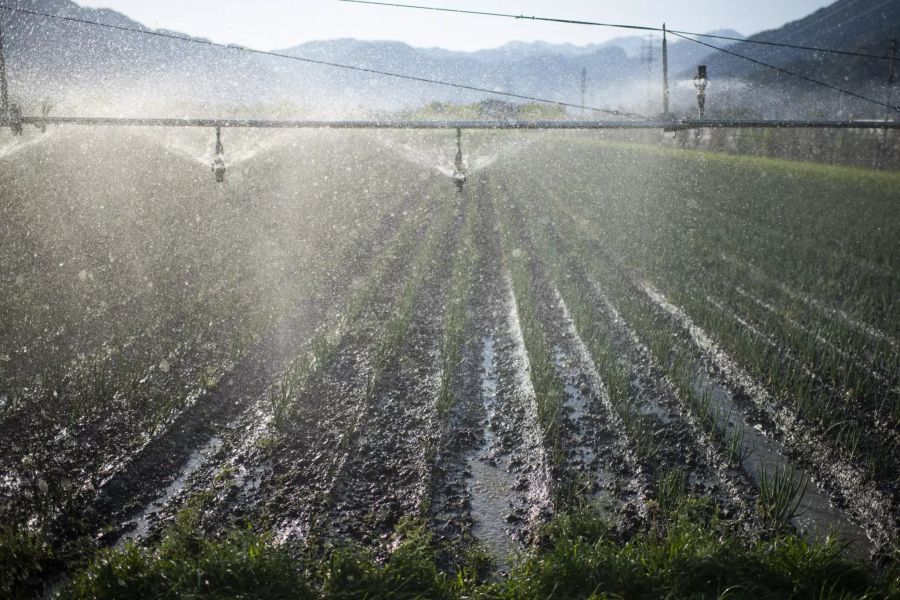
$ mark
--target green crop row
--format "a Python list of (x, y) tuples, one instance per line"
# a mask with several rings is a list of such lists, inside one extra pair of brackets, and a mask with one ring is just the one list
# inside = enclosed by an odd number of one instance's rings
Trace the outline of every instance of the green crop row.
[[(889, 478), (896, 473), (895, 463), (896, 445), (869, 438), (868, 449), (862, 441), (864, 432), (871, 429), (870, 424), (881, 415), (892, 415), (895, 411), (895, 392), (884, 389), (884, 384), (871, 377), (851, 379), (853, 370), (843, 365), (836, 370), (842, 374), (841, 383), (857, 387), (856, 398), (865, 398), (855, 402), (852, 393), (844, 396), (823, 393), (823, 386), (817, 375), (813, 377), (800, 365), (786, 360), (763, 341), (721, 314), (712, 320), (706, 295), (712, 293), (722, 294), (721, 289), (711, 289), (710, 282), (718, 281), (712, 273), (700, 278), (708, 283), (703, 287), (694, 283), (691, 275), (683, 271), (670, 270), (657, 278), (671, 286), (673, 299), (682, 305), (695, 321), (715, 338), (779, 398), (789, 399), (804, 419), (828, 434), (847, 459), (856, 461), (874, 477)], [(541, 218), (552, 218), (582, 232), (582, 252), (592, 249), (606, 260), (627, 260), (614, 258), (623, 251), (609, 240), (611, 227), (606, 219), (598, 219), (587, 213), (588, 201), (569, 197), (561, 198), (551, 195), (555, 200), (555, 209), (547, 209)], [(658, 269), (630, 259), (639, 271), (657, 273)], [(814, 347), (811, 343), (807, 353), (815, 353)]]
[(563, 405), (566, 397), (565, 386), (557, 367), (554, 349), (550, 341), (542, 318), (541, 293), (546, 291), (534, 270), (535, 257), (531, 255), (527, 244), (523, 244), (523, 232), (517, 219), (511, 214), (507, 198), (495, 203), (501, 231), (504, 264), (509, 273), (529, 366), (529, 375), (535, 395), (537, 422), (541, 429), (542, 440), (552, 467), (558, 471), (564, 464), (565, 451), (561, 437), (561, 422), (564, 418)]
[(438, 426), (444, 431), (451, 411), (455, 403), (454, 388), (459, 379), (458, 368), (463, 358), (467, 327), (470, 321), (470, 303), (474, 285), (476, 270), (479, 260), (479, 253), (476, 242), (476, 231), (478, 214), (475, 198), (469, 194), (464, 202), (465, 221), (461, 240), (456, 249), (452, 267), (453, 271), (449, 297), (445, 306), (443, 320), (444, 329), (441, 342), (441, 380), (437, 411)]
[[(318, 385), (340, 344), (364, 316), (379, 287), (383, 285), (392, 265), (396, 264), (398, 256), (404, 256), (412, 250), (416, 233), (431, 218), (427, 210), (415, 210), (403, 218), (395, 235), (383, 247), (360, 280), (346, 282), (349, 292), (344, 309), (331, 323), (321, 329), (310, 339), (306, 351), (295, 359), (269, 393), (270, 402), (276, 431), (283, 431), (291, 426), (297, 410), (302, 407), (298, 400), (303, 394), (315, 389)], [(349, 239), (345, 248), (339, 255), (345, 260), (349, 260), (356, 247), (356, 240)]]

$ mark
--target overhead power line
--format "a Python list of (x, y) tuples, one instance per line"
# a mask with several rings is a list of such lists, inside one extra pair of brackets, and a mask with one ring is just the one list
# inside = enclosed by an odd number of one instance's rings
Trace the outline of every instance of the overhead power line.
[(679, 33), (669, 32), (678, 37), (687, 40), (750, 62), (805, 81), (872, 103), (876, 104), (894, 111), (900, 112), (900, 106), (895, 106), (867, 96), (815, 79), (809, 77), (799, 73), (749, 57), (745, 55), (698, 40), (689, 37)]
[[(658, 27), (557, 18), (533, 16), (518, 14), (480, 11), (385, 2), (376, 0), (338, 0), (342, 2), (423, 10), (482, 16), (498, 17), (566, 24), (570, 24), (658, 32), (663, 32), (662, 28)], [(685, 35), (732, 41), (737, 42), (835, 54), (881, 60), (892, 60), (889, 56), (871, 54), (860, 52), (795, 44), (749, 39), (705, 33), (701, 33), (667, 29), (668, 32), (677, 33)]]
[(693, 37), (706, 37), (777, 46), (822, 52), (827, 52), (872, 58), (892, 60), (890, 56), (871, 55), (847, 51), (742, 39), (716, 35), (696, 33), (645, 26), (542, 17), (448, 8), (386, 2), (375, 0), (338, 0), (350, 3), (404, 8), (484, 16), (488, 16), (571, 24), (596, 26), (647, 31), (668, 32), (678, 37), (736, 57), (799, 79), (896, 111), (900, 111), (899, 107), (878, 100), (804, 75), (736, 52), (695, 39)]
[(586, 110), (623, 117), (642, 119), (647, 118), (639, 114), (595, 107), (509, 92), (505, 92), (471, 85), (440, 80), (346, 64), (269, 51), (259, 50), (245, 47), (214, 42), (209, 40), (182, 36), (165, 32), (104, 23), (68, 16), (58, 15), (20, 8), (0, 5), (0, 10), (87, 25), (168, 39), (243, 52), (274, 57), (330, 67), (430, 84), (530, 101)]

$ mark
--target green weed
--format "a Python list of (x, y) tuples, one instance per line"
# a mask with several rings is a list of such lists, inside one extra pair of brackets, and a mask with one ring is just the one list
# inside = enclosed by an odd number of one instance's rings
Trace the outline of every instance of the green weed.
[(759, 509), (763, 516), (773, 528), (779, 528), (787, 526), (793, 518), (801, 514), (801, 505), (809, 482), (806, 478), (797, 475), (793, 466), (789, 467), (783, 466), (770, 469), (763, 464), (759, 473)]

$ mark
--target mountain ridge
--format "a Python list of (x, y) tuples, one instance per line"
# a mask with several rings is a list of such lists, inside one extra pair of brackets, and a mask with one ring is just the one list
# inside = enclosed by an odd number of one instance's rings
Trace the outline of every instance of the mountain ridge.
[[(27, 108), (48, 97), (57, 105), (128, 114), (145, 112), (193, 114), (211, 106), (292, 105), (305, 115), (356, 115), (381, 111), (407, 110), (432, 102), (473, 103), (490, 95), (340, 69), (176, 40), (0, 11), (12, 97)], [(466, 52), (435, 48), (417, 48), (402, 42), (347, 39), (309, 41), (278, 52), (298, 57), (338, 63), (572, 103), (581, 104), (581, 73), (587, 72), (585, 104), (652, 115), (661, 110), (661, 74), (659, 38), (654, 39), (652, 64), (644, 54), (647, 36), (628, 36), (585, 46), (541, 42), (510, 42), (499, 47)], [(832, 96), (815, 96), (803, 88), (804, 102), (793, 108), (782, 96), (797, 91), (797, 83), (749, 67), (734, 57), (709, 54), (709, 49), (689, 40), (669, 40), (669, 54), (673, 109), (689, 114), (694, 104), (694, 91), (690, 81), (697, 64), (708, 64), (711, 81), (708, 106), (712, 111), (734, 111), (763, 116), (774, 116), (775, 110), (810, 111), (834, 111)], [(871, 15), (888, 5), (881, 0), (839, 0), (834, 4), (780, 28), (752, 35), (751, 39), (822, 45), (828, 41), (864, 45), (886, 27), (864, 28), (865, 19), (848, 17), (849, 6), (863, 7)], [(114, 10), (82, 7), (70, 0), (6, 0), (14, 6), (137, 29), (154, 31)], [(805, 53), (739, 42), (731, 45), (719, 39), (714, 44), (834, 78), (835, 63), (820, 58), (810, 63)], [(855, 85), (863, 87), (876, 78), (870, 66), (857, 66), (853, 72)], [(900, 16), (899, 1), (882, 20)], [(740, 37), (737, 32), (725, 30), (713, 34)], [(835, 30), (835, 22), (848, 21)]]

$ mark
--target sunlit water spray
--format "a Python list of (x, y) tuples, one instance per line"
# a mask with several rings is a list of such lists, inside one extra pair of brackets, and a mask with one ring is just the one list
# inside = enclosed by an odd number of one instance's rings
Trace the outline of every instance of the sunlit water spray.
[(13, 156), (24, 150), (52, 139), (56, 137), (56, 131), (50, 130), (45, 133), (37, 133), (30, 135), (15, 136), (0, 143), (0, 160)]
[[(150, 142), (181, 158), (206, 167), (211, 165), (215, 157), (215, 139), (212, 128), (195, 131), (150, 131), (141, 129), (140, 134)], [(265, 152), (290, 144), (292, 139), (290, 133), (265, 130), (257, 131), (238, 131), (224, 129), (223, 136), (226, 163), (231, 166), (239, 165)]]
[[(370, 133), (377, 144), (395, 153), (411, 163), (426, 169), (432, 169), (452, 179), (455, 172), (454, 158), (456, 148), (449, 145), (455, 139), (448, 133), (446, 137), (447, 143), (440, 142), (436, 144), (429, 139), (425, 139), (421, 136), (403, 140), (393, 136), (387, 136), (382, 132)], [(494, 164), (501, 159), (514, 159), (525, 152), (538, 140), (533, 134), (526, 137), (517, 132), (512, 132), (506, 137), (491, 136), (488, 140), (484, 135), (467, 135), (463, 132), (463, 165), (468, 174), (476, 173)]]

